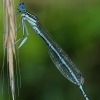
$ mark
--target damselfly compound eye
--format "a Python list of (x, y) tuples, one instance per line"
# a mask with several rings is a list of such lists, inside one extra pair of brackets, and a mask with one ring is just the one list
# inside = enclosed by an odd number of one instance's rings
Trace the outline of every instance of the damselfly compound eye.
[(19, 11), (24, 12), (26, 11), (26, 7), (25, 7), (24, 3), (20, 3), (17, 7)]

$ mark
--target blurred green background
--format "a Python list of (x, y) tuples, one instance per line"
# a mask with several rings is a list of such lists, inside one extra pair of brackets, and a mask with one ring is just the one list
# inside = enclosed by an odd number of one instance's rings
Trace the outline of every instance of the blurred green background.
[[(85, 82), (83, 85), (83, 87), (87, 94), (90, 99), (91, 100), (100, 100), (100, 1), (98, 0), (23, 0), (23, 1), (26, 5), (28, 11), (38, 16), (39, 19), (41, 23), (50, 33), (57, 42), (64, 50), (69, 56), (72, 60), (79, 68), (83, 74), (84, 78), (85, 78)], [(29, 24), (27, 23), (28, 30), (30, 35), (27, 41), (19, 50), (19, 64), (21, 79), (21, 87), (19, 90), (19, 96), (18, 98), (17, 85), (16, 86), (16, 100), (85, 100), (78, 87), (70, 82), (65, 78), (63, 76), (57, 69), (51, 60), (48, 54), (44, 41), (37, 35), (35, 33)], [(4, 77), (0, 76), (0, 100), (12, 100), (11, 95), (10, 89), (8, 85), (9, 84), (8, 79), (6, 61), (5, 62), (5, 76), (4, 91), (2, 96), (2, 84), (3, 78)], [(4, 23), (2, 8), (2, 4), (0, 0), (0, 41), (1, 39), (0, 46), (0, 63), (0, 71), (2, 67), (3, 55), (3, 21)], [(16, 33), (18, 34), (18, 38), (20, 38), (22, 34), (22, 28)], [(17, 22), (17, 26), (19, 22), (21, 13), (16, 16)], [(16, 7), (20, 2), (21, 1), (17, 0), (15, 2), (15, 9), (17, 12)]]

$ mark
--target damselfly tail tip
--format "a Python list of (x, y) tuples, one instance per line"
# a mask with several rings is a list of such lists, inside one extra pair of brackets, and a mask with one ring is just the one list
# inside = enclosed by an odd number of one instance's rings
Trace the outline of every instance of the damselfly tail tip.
[(86, 100), (90, 100), (89, 99), (84, 90), (83, 89), (82, 85), (79, 85), (79, 88), (81, 91)]

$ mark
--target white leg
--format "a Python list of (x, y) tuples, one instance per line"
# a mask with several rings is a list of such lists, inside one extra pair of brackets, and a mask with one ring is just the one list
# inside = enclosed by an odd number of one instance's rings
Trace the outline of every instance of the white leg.
[[(28, 31), (25, 23), (24, 20), (22, 20), (22, 25), (23, 25), (23, 35), (22, 38), (21, 38), (17, 41), (16, 42), (20, 41), (21, 39), (23, 39), (19, 46), (18, 46), (18, 50), (26, 41), (28, 37), (29, 36)], [(26, 37), (23, 36), (25, 35), (24, 30), (26, 32)], [(23, 38), (24, 38), (24, 39)]]

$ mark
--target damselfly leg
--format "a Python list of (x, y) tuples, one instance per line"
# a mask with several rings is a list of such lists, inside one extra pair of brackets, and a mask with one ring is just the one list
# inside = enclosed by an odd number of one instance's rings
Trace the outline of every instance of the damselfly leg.
[[(21, 39), (22, 41), (18, 47), (18, 49), (25, 43), (29, 35), (26, 25), (23, 19), (23, 17), (21, 17), (21, 20), (17, 29), (17, 32), (20, 28), (22, 24), (23, 29), (22, 36), (22, 37), (17, 40), (14, 44), (18, 43)], [(26, 37), (25, 35), (26, 32)]]

